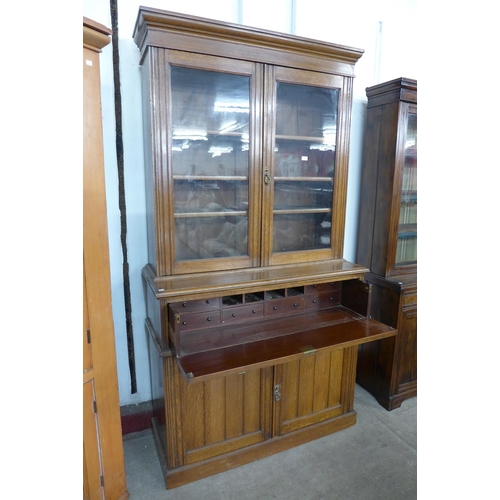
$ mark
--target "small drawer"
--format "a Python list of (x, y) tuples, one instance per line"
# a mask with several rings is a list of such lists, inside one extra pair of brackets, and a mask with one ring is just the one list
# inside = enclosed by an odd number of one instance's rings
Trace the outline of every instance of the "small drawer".
[(191, 312), (207, 310), (216, 309), (220, 307), (220, 298), (216, 297), (214, 298), (210, 297), (212, 298), (206, 299), (194, 300), (182, 302), (176, 302), (172, 304), (179, 313), (183, 314), (186, 312)]
[(265, 316), (281, 315), (302, 310), (304, 309), (304, 296), (295, 296), (291, 297), (266, 301), (265, 306)]
[(316, 294), (329, 292), (331, 293), (335, 292), (340, 293), (341, 285), (338, 281), (333, 283), (325, 283), (305, 286), (305, 294)]
[(316, 295), (309, 295), (304, 298), (305, 302), (305, 309), (320, 309), (329, 307), (334, 306), (339, 304), (339, 294), (335, 291), (332, 293), (324, 293)]
[(179, 331), (184, 331), (211, 327), (219, 325), (221, 321), (220, 316), (220, 308), (215, 310), (204, 311), (187, 314), (179, 314)]
[(242, 306), (239, 306), (224, 308), (222, 312), (222, 323), (231, 323), (240, 321), (245, 320), (263, 318), (263, 304), (261, 301), (260, 303), (250, 304)]

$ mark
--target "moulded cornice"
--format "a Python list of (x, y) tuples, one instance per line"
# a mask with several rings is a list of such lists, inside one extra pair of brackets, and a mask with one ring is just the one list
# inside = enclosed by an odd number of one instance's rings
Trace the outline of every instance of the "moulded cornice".
[(110, 43), (110, 36), (113, 31), (103, 25), (85, 17), (83, 17), (83, 46), (90, 49), (100, 52), (102, 48)]
[(196, 36), (206, 40), (222, 41), (256, 48), (274, 50), (318, 58), (324, 58), (354, 65), (364, 52), (364, 50), (322, 41), (235, 24), (144, 7), (140, 7), (133, 37), (142, 54), (147, 46), (159, 46), (167, 48), (177, 48), (169, 44), (169, 34)]

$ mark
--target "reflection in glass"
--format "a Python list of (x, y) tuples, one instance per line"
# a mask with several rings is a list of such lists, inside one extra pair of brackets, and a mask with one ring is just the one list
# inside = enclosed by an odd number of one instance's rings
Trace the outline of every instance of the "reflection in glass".
[(328, 212), (331, 219), (331, 209), (333, 197), (333, 186), (332, 182), (289, 182), (275, 181), (275, 192), (274, 205), (275, 211), (283, 210), (296, 209), (324, 210)]
[(172, 94), (172, 166), (174, 182), (174, 223), (176, 261), (248, 255), (248, 207), (249, 191), (248, 178), (250, 78), (246, 76), (185, 68), (172, 66), (171, 70)]
[(273, 252), (278, 252), (301, 251), (323, 248), (330, 248), (331, 244), (331, 213), (327, 213), (275, 214), (273, 222)]
[(396, 265), (412, 264), (417, 261), (417, 114), (409, 113), (408, 118), (404, 162), (402, 180), (402, 189), (399, 225), (398, 240), (396, 254)]
[(248, 225), (246, 216), (210, 217), (196, 217), (175, 218), (175, 243), (176, 259), (181, 260), (216, 258), (248, 255)]

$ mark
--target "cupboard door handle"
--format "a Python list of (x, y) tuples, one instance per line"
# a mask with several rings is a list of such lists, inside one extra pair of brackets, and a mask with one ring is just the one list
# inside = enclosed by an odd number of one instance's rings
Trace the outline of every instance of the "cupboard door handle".
[(264, 182), (267, 186), (271, 181), (271, 179), (269, 175), (269, 169), (265, 169), (264, 178)]
[(274, 398), (276, 402), (279, 402), (281, 398), (280, 387), (280, 386), (278, 383), (274, 388)]

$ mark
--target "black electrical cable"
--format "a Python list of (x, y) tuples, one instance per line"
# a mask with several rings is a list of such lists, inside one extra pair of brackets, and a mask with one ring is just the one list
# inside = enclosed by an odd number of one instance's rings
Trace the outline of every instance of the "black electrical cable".
[(133, 334), (129, 268), (127, 250), (127, 227), (124, 170), (123, 136), (122, 127), (122, 116), (121, 93), (119, 62), (118, 31), (118, 13), (117, 0), (110, 0), (110, 7), (112, 30), (113, 69), (114, 81), (115, 120), (116, 124), (116, 146), (118, 177), (119, 200), (121, 235), (121, 241), (123, 260), (123, 279), (126, 325), (128, 356), (131, 385), (131, 394), (137, 393), (137, 388), (135, 364), (134, 339)]

